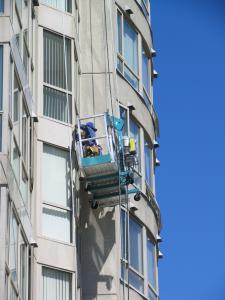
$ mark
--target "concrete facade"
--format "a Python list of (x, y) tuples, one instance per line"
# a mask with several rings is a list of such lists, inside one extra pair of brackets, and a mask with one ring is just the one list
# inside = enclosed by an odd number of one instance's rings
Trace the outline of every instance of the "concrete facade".
[[(161, 227), (160, 210), (156, 200), (155, 171), (157, 164), (156, 141), (159, 135), (158, 120), (153, 104), (153, 83), (155, 75), (153, 64), (154, 53), (150, 20), (150, 2), (146, 0), (65, 0), (56, 1), (44, 0), (0, 0), (0, 82), (0, 131), (0, 299), (43, 300), (58, 299), (62, 300), (127, 299), (159, 299), (158, 277), (159, 237)], [(141, 200), (136, 202), (133, 195), (129, 196), (127, 205), (99, 208), (95, 210), (91, 208), (88, 195), (80, 179), (81, 173), (78, 162), (78, 154), (75, 150), (74, 134), (78, 118), (105, 113), (119, 117), (121, 109), (127, 113), (127, 135), (137, 134), (136, 145), (138, 149), (137, 185), (141, 192)], [(122, 23), (121, 33), (122, 53), (118, 53), (118, 17)], [(47, 91), (59, 96), (56, 109)], [(128, 54), (129, 50), (126, 45), (133, 42), (137, 56)], [(133, 70), (130, 64), (132, 60), (137, 62), (137, 71)], [(66, 182), (65, 194), (60, 190), (62, 182)], [(128, 225), (123, 227), (122, 214)], [(125, 258), (122, 253), (122, 247), (126, 248)], [(144, 97), (145, 85), (149, 91)], [(135, 203), (135, 210), (131, 208), (131, 204)], [(62, 56), (61, 70), (59, 65)], [(122, 62), (121, 70), (118, 61)]]

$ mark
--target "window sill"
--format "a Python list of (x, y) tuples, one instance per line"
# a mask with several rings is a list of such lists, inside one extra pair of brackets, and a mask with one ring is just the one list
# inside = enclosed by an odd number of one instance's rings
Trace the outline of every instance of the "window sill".
[(71, 13), (60, 9), (52, 6), (45, 3), (40, 3), (41, 6), (44, 6), (57, 12), (65, 14), (71, 17), (74, 17), (73, 12), (73, 10)]
[(75, 244), (73, 243), (68, 242), (60, 240), (55, 239), (44, 235), (39, 235), (38, 237), (45, 240), (56, 243), (61, 244), (66, 246), (75, 247)]
[(73, 127), (71, 123), (67, 123), (53, 118), (43, 115), (39, 118), (47, 119), (46, 120), (57, 123), (58, 124), (63, 125), (67, 127), (71, 127), (72, 128)]

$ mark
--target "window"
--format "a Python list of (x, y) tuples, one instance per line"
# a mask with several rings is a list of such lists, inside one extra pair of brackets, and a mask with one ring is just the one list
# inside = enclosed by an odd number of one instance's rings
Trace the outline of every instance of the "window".
[(117, 47), (118, 51), (117, 66), (118, 69), (124, 76), (134, 88), (138, 90), (139, 86), (138, 67), (138, 34), (133, 28), (131, 24), (124, 18), (122, 14), (118, 10), (117, 19), (117, 31), (118, 35), (117, 40)]
[(149, 237), (148, 239), (147, 237), (147, 257), (148, 275), (148, 282), (149, 286), (155, 289), (156, 289), (156, 276), (155, 272), (156, 268), (156, 255), (155, 246)]
[(4, 0), (0, 0), (0, 13), (3, 13), (4, 11)]
[(42, 268), (43, 284), (43, 294), (42, 299), (45, 300), (71, 300), (72, 298), (72, 277), (70, 273), (45, 267)]
[(16, 8), (18, 13), (21, 19), (22, 13), (22, 1), (24, 0), (16, 0)]
[(26, 298), (28, 282), (27, 273), (28, 265), (28, 260), (27, 245), (21, 233), (20, 234), (20, 290), (21, 298), (22, 300), (26, 300), (28, 298)]
[(70, 0), (42, 0), (42, 3), (49, 5), (60, 10), (72, 13), (72, 1)]
[(148, 141), (145, 139), (144, 151), (145, 161), (145, 179), (146, 183), (150, 189), (152, 186), (152, 150)]
[[(0, 153), (2, 150), (2, 123), (3, 117), (2, 119), (3, 111), (3, 46), (0, 45)], [(1, 4), (0, 5), (0, 12), (1, 10)], [(0, 2), (1, 3), (1, 0)]]
[(134, 120), (133, 118), (130, 118), (130, 137), (134, 139), (136, 144), (136, 148), (138, 163), (136, 170), (140, 172), (141, 170), (141, 158), (140, 141), (140, 128)]
[(16, 138), (17, 143), (19, 144), (20, 142), (20, 114), (21, 116), (20, 109), (20, 89), (19, 84), (16, 73), (14, 73), (14, 82), (13, 99), (13, 128), (14, 134)]
[(150, 98), (150, 70), (149, 72), (150, 61), (143, 46), (142, 53), (142, 73), (143, 91), (143, 95), (146, 106), (150, 109), (151, 105)]
[(24, 167), (22, 167), (22, 174), (21, 187), (20, 187), (23, 200), (27, 208), (28, 208), (28, 178), (26, 173)]
[(129, 115), (129, 109), (124, 106), (120, 105), (119, 107), (120, 111), (120, 118), (124, 121), (124, 125), (122, 133), (123, 133), (123, 136), (128, 136), (134, 139), (136, 144), (137, 158), (137, 163), (134, 167), (135, 176), (134, 177), (134, 182), (136, 186), (141, 187), (141, 165), (140, 139), (140, 128), (137, 124)]
[(129, 219), (130, 243), (129, 247), (130, 251), (130, 265), (134, 270), (129, 270), (129, 280), (130, 284), (134, 286), (134, 287), (142, 292), (144, 291), (144, 284), (143, 280), (135, 271), (142, 274), (143, 272), (143, 257), (142, 236), (142, 226), (138, 223), (131, 217)]
[(157, 297), (149, 287), (148, 290), (148, 299), (151, 300), (157, 300), (158, 298)]
[(17, 182), (18, 183), (19, 183), (20, 175), (20, 155), (18, 147), (14, 140), (13, 141), (12, 158), (12, 165), (13, 169)]
[(120, 105), (119, 107), (120, 113), (120, 117), (123, 121), (124, 123), (122, 132), (123, 136), (128, 136), (129, 134), (129, 113), (127, 108)]
[(129, 271), (128, 272), (129, 279), (129, 283), (136, 289), (143, 293), (144, 291), (143, 268), (143, 249), (142, 230), (142, 226), (138, 223), (131, 217), (129, 219), (129, 259), (130, 257), (129, 266), (129, 270), (124, 269), (124, 263), (127, 259), (127, 253), (126, 249), (127, 249), (128, 240), (126, 235), (127, 229), (126, 222), (127, 224), (127, 214), (122, 210), (122, 218), (121, 239), (122, 263), (122, 269), (121, 267), (122, 272), (121, 274), (123, 279), (126, 280), (125, 272)]
[(23, 28), (22, 32), (23, 40), (23, 61), (24, 67), (27, 77), (28, 80), (29, 78), (29, 12), (28, 5), (27, 1), (23, 1), (23, 14), (22, 18)]
[[(126, 284), (129, 281), (130, 286), (141, 293), (143, 295), (145, 295), (145, 291), (144, 287), (145, 283), (148, 289), (146, 293), (149, 300), (156, 300), (157, 298), (156, 270), (157, 266), (156, 255), (156, 246), (148, 236), (146, 230), (134, 217), (130, 215), (128, 220), (128, 216), (126, 211), (122, 210), (121, 213), (121, 279), (125, 281)], [(144, 269), (144, 263), (148, 265)], [(126, 233), (129, 229), (129, 235)], [(128, 257), (129, 259), (129, 265), (128, 262)]]
[(134, 167), (134, 182), (137, 187), (141, 188), (141, 158), (140, 139), (140, 128), (134, 120), (133, 118), (130, 118), (130, 137), (134, 139), (135, 141), (136, 147), (136, 151), (137, 163)]
[(150, 10), (150, 1), (148, 0), (141, 0), (141, 5), (144, 13), (146, 17), (149, 17), (150, 13), (149, 14)]
[(44, 144), (43, 146), (43, 150), (42, 169), (43, 173), (42, 178), (42, 190), (43, 204), (43, 234), (51, 238), (67, 242), (71, 242), (71, 194), (70, 171), (69, 165), (68, 152), (55, 147)]
[(9, 256), (9, 267), (13, 281), (17, 282), (18, 278), (18, 236), (18, 225), (14, 214), (12, 211), (10, 222), (10, 237)]
[(17, 295), (14, 287), (13, 286), (11, 282), (10, 289), (10, 300), (17, 300)]
[(71, 52), (71, 42), (70, 40), (59, 35), (57, 35), (47, 31), (44, 31), (44, 99), (44, 110), (43, 112), (45, 116), (67, 123), (71, 123), (72, 117), (72, 87)]
[(28, 115), (27, 110), (25, 104), (25, 100), (23, 100), (22, 115), (22, 154), (24, 163), (27, 167), (27, 159), (28, 155), (27, 151), (28, 139)]

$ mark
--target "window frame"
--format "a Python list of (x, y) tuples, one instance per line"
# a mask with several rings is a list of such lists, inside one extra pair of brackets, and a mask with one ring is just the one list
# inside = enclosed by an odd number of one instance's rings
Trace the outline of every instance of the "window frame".
[[(71, 200), (71, 206), (64, 206), (59, 204), (55, 202), (49, 202), (44, 199), (43, 194), (43, 183), (42, 186), (42, 192), (41, 190), (42, 198), (42, 221), (43, 219), (43, 208), (45, 207), (49, 207), (58, 210), (58, 209), (68, 213), (70, 214), (70, 219), (69, 217), (70, 223), (70, 232), (69, 237), (70, 235), (69, 241), (67, 241), (52, 237), (44, 234), (43, 229), (43, 221), (42, 224), (42, 235), (49, 239), (61, 242), (62, 243), (69, 244), (73, 244), (74, 240), (73, 236), (72, 219), (73, 215), (72, 204), (72, 197)], [(64, 151), (69, 155), (68, 151), (65, 149), (55, 145), (52, 145), (48, 143), (42, 143), (42, 160), (43, 160), (44, 149), (44, 145)], [(44, 163), (42, 161), (41, 165)], [(69, 183), (72, 184), (72, 182)], [(71, 177), (70, 180), (71, 182)]]
[(5, 6), (4, 0), (0, 0), (0, 15), (4, 14), (4, 10)]
[(146, 7), (146, 5), (145, 0), (141, 0), (141, 7), (144, 14), (147, 19), (148, 17), (149, 23), (150, 21), (150, 2), (151, 1), (147, 0), (148, 2)]
[[(153, 87), (152, 68), (153, 70), (152, 63), (152, 57), (149, 49), (147, 43), (133, 23), (125, 16), (121, 9), (117, 6), (116, 13), (117, 11), (116, 25), (117, 41), (116, 39), (117, 46), (116, 63), (115, 67), (117, 71), (129, 84), (138, 94), (151, 114), (152, 113), (153, 99)], [(137, 35), (137, 75), (128, 65), (125, 60), (124, 51), (124, 19), (130, 25)], [(148, 73), (149, 93), (147, 92), (143, 82), (143, 50), (148, 60)], [(137, 88), (126, 76), (126, 67), (130, 73), (137, 81)], [(118, 39), (121, 44), (121, 51), (119, 48)], [(119, 28), (119, 18), (120, 20), (121, 28)], [(149, 3), (149, 13), (150, 11), (150, 1)], [(140, 6), (142, 2), (138, 2)], [(118, 33), (120, 36), (119, 38)]]
[[(144, 149), (145, 167), (144, 174), (146, 189), (151, 191), (152, 193), (154, 188), (154, 183), (153, 178), (154, 174), (153, 159), (154, 159), (153, 146), (151, 140), (147, 135), (148, 134), (144, 134)], [(149, 168), (150, 178), (150, 182), (147, 181), (146, 170), (146, 159), (145, 150), (147, 146), (149, 148), (150, 156), (150, 164)]]
[[(24, 300), (28, 300), (28, 289), (29, 277), (31, 274), (29, 271), (29, 244), (26, 236), (21, 224), (20, 219), (18, 216), (15, 206), (10, 198), (8, 196), (7, 207), (8, 214), (7, 227), (7, 235), (6, 239), (8, 240), (8, 245), (6, 248), (6, 258), (5, 262), (6, 266), (5, 273), (6, 271), (8, 290), (8, 295), (11, 295), (11, 288), (12, 288), (16, 295), (16, 299)], [(17, 263), (16, 270), (17, 272), (16, 276), (16, 280), (13, 279), (12, 273), (10, 269), (10, 241), (11, 221), (14, 216), (15, 221), (17, 225), (17, 231), (16, 252), (17, 256), (16, 261), (17, 259), (16, 265)], [(22, 298), (21, 283), (21, 252), (22, 254), (21, 249), (20, 247), (21, 243), (21, 236), (23, 240), (26, 248), (25, 250), (26, 256), (25, 265), (26, 263), (26, 278), (25, 291), (26, 295), (25, 298)]]
[[(146, 50), (147, 48), (144, 42), (144, 40), (142, 40), (142, 59), (141, 57), (142, 63), (142, 95), (145, 103), (149, 110), (151, 109), (152, 103), (152, 86), (151, 69), (151, 59), (149, 55), (148, 55)], [(147, 91), (145, 86), (144, 83), (143, 76), (144, 78), (143, 69), (143, 56), (144, 54), (147, 59), (147, 61), (148, 81), (147, 79), (149, 86), (149, 91)]]
[[(128, 264), (128, 260), (130, 260), (130, 257), (126, 257), (127, 254), (125, 252), (125, 259), (121, 254), (120, 260), (121, 274), (122, 276), (122, 267), (125, 272), (128, 272), (128, 277), (130, 272), (130, 271), (140, 278), (143, 282), (143, 292), (134, 287), (129, 281), (129, 286), (143, 296), (144, 296), (145, 286), (145, 278), (144, 259), (144, 237), (143, 230), (144, 226), (133, 216), (129, 213), (129, 216), (128, 229), (130, 232), (130, 218), (141, 227), (141, 246), (142, 254), (141, 252), (142, 266), (142, 273), (134, 268), (129, 261), (129, 266)], [(124, 224), (126, 228), (126, 223), (128, 214), (126, 209), (124, 208), (121, 209), (121, 215), (123, 212), (126, 217), (125, 218), (125, 222)], [(125, 273), (123, 279), (121, 275), (119, 279), (127, 285), (128, 285), (128, 283), (125, 277)], [(129, 248), (128, 255), (129, 255), (131, 251), (130, 247), (130, 243), (128, 246)], [(121, 235), (121, 246), (122, 244), (122, 233)], [(126, 242), (126, 237), (124, 237), (125, 239), (125, 244)], [(129, 242), (128, 240), (127, 243)]]
[[(11, 136), (9, 143), (9, 147), (8, 151), (10, 159), (11, 164), (13, 167), (13, 150), (15, 145), (19, 154), (19, 176), (18, 180), (15, 176), (18, 187), (20, 190), (22, 196), (22, 188), (21, 186), (23, 178), (23, 170), (27, 181), (28, 187), (30, 183), (30, 159), (29, 152), (31, 148), (30, 134), (29, 133), (31, 129), (30, 124), (31, 117), (28, 109), (27, 104), (18, 73), (15, 64), (10, 57), (10, 74), (11, 78), (10, 82), (9, 103), (10, 101), (8, 117), (9, 128)], [(30, 209), (29, 205), (30, 195), (28, 190), (27, 199), (23, 199), (24, 204), (27, 210), (28, 214), (30, 214), (29, 209)], [(15, 94), (17, 98), (18, 115), (15, 121)], [(26, 116), (26, 128), (25, 132), (23, 131), (24, 127), (23, 112), (25, 112)], [(24, 138), (25, 136), (25, 144), (26, 150), (24, 153)], [(15, 79), (17, 83), (15, 87)]]
[(155, 286), (154, 287), (150, 281), (149, 282), (148, 273), (148, 269), (147, 272), (147, 278), (148, 292), (150, 288), (152, 293), (153, 293), (157, 300), (158, 295), (157, 290), (158, 290), (157, 273), (157, 254), (156, 243), (149, 232), (147, 232), (146, 237), (146, 244), (147, 260), (146, 258), (147, 264), (147, 269), (148, 267), (148, 242), (150, 241), (154, 248), (154, 258), (153, 256), (154, 261), (154, 265), (153, 269), (154, 275)]
[(65, 5), (66, 9), (65, 10), (58, 8), (60, 7), (54, 6), (52, 5), (47, 2), (47, 0), (41, 0), (41, 4), (42, 4), (46, 6), (57, 10), (64, 13), (71, 15), (73, 14), (73, 1), (71, 0), (68, 1), (70, 1), (70, 5), (71, 9), (70, 10), (72, 11), (67, 10), (68, 5), (67, 1), (69, 0), (66, 0), (65, 1)]
[(139, 140), (140, 138), (139, 145), (139, 155), (138, 166), (133, 168), (134, 173), (137, 174), (137, 178), (141, 179), (140, 180), (140, 184), (139, 188), (142, 189), (142, 176), (143, 178), (142, 169), (142, 165), (141, 167), (142, 161), (142, 157), (141, 140), (141, 124), (140, 126), (138, 122), (132, 115), (131, 117), (130, 111), (128, 107), (120, 103), (119, 104), (119, 111), (120, 117), (123, 121), (123, 119), (121, 116), (121, 107), (125, 112), (126, 110), (127, 120), (127, 125), (126, 123), (127, 129), (127, 136), (130, 137), (131, 137), (131, 128), (130, 123), (131, 125), (131, 119), (133, 123), (134, 122), (139, 129)]
[(42, 282), (41, 284), (42, 296), (44, 292), (44, 286), (43, 282), (44, 278), (44, 269), (46, 269), (56, 272), (54, 273), (60, 272), (69, 275), (70, 282), (69, 283), (69, 300), (72, 300), (73, 298), (73, 278), (74, 274), (71, 271), (58, 268), (53, 266), (43, 265), (41, 267), (41, 276)]
[[(72, 64), (73, 60), (73, 46), (72, 39), (61, 34), (48, 29), (44, 29), (43, 32), (43, 85), (43, 117), (47, 118), (47, 119), (67, 125), (72, 125), (73, 121), (73, 68)], [(66, 40), (68, 40), (70, 44), (70, 59), (69, 61), (67, 56), (66, 59), (66, 64), (65, 63), (65, 57), (63, 57), (63, 61), (65, 65), (68, 64), (71, 62), (71, 89), (69, 89), (67, 75), (65, 70), (65, 72), (67, 89), (65, 88), (60, 87), (56, 85), (46, 82), (44, 76), (44, 64), (45, 58), (44, 54), (45, 50), (44, 37), (46, 31), (47, 35), (49, 33), (58, 37), (61, 37), (63, 42), (63, 48), (66, 46)], [(45, 88), (64, 94), (66, 97), (66, 108), (67, 112), (66, 117), (66, 121), (59, 120), (59, 119), (48, 116), (44, 113), (44, 111), (45, 91), (44, 93)], [(65, 42), (65, 46), (64, 45)]]
[[(143, 292), (134, 287), (129, 280), (129, 287), (145, 298), (149, 300), (149, 288), (154, 295), (157, 300), (159, 296), (158, 293), (158, 277), (157, 254), (157, 250), (156, 241), (152, 234), (138, 218), (132, 214), (128, 212), (126, 207), (122, 206), (121, 209), (121, 220), (123, 219), (122, 214), (124, 214), (124, 225), (126, 226), (127, 217), (129, 213), (129, 220), (130, 218), (136, 223), (141, 226), (142, 230), (141, 232), (142, 236), (142, 255), (143, 273), (141, 273), (131, 266), (130, 261), (128, 265), (128, 259), (131, 259), (126, 257), (127, 253), (125, 253), (125, 257), (123, 257), (122, 249), (123, 241), (123, 237), (126, 244), (128, 241), (126, 243), (126, 238), (122, 232), (123, 228), (120, 228), (121, 236), (120, 259), (120, 266), (121, 270), (120, 275), (120, 282), (128, 286), (127, 275), (129, 276), (130, 271), (140, 278), (143, 282)], [(154, 247), (154, 267), (155, 287), (152, 286), (148, 279), (148, 241), (149, 239)], [(131, 250), (129, 250), (128, 255), (129, 255)], [(129, 223), (128, 227), (131, 225)], [(122, 227), (122, 222), (121, 225)]]
[(3, 90), (4, 84), (3, 79), (3, 75), (4, 69), (3, 71), (4, 65), (3, 67), (4, 57), (4, 45), (2, 44), (0, 44), (0, 67), (1, 65), (0, 72), (0, 81), (1, 79), (0, 85), (1, 89), (0, 87), (0, 152), (2, 152), (2, 146), (3, 128), (3, 95)]
[[(121, 10), (117, 7), (117, 21), (118, 19), (118, 15), (120, 16), (121, 20), (121, 27), (120, 36), (122, 54), (118, 50), (118, 44), (117, 47), (117, 65), (116, 63), (117, 69), (131, 86), (137, 91), (139, 92), (140, 86), (140, 75), (139, 56), (139, 40), (138, 42), (139, 33), (133, 25), (124, 15)], [(124, 38), (124, 26), (125, 20), (131, 26), (133, 30), (137, 35), (137, 75), (135, 72), (127, 63), (125, 59), (125, 55)], [(130, 73), (134, 76), (137, 81), (137, 87), (133, 86), (131, 82), (126, 78), (125, 71), (126, 67)], [(117, 66), (119, 65), (118, 60), (121, 64), (122, 68), (122, 70)], [(117, 23), (117, 36), (118, 34), (118, 21)]]

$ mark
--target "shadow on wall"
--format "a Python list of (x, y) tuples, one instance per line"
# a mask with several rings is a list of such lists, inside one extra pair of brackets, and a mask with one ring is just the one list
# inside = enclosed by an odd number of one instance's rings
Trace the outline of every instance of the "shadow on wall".
[(103, 209), (92, 210), (89, 205), (86, 193), (82, 193), (81, 198), (80, 232), (81, 243), (80, 247), (81, 279), (82, 299), (88, 300), (91, 299), (96, 299), (97, 294), (107, 295), (115, 293), (115, 284), (113, 276), (116, 272), (116, 267), (113, 249), (115, 245), (115, 220), (113, 219), (115, 208), (109, 208), (109, 210)]

